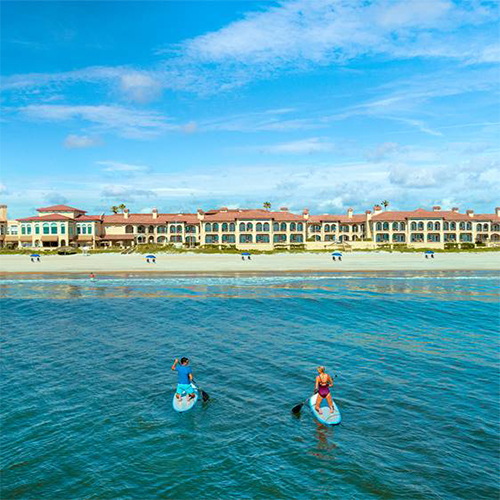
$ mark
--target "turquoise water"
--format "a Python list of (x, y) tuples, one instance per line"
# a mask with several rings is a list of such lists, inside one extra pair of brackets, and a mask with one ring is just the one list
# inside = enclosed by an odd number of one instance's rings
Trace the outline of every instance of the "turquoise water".
[[(1, 498), (29, 499), (271, 498), (464, 498), (468, 499), (499, 498), (499, 483), (499, 273), (388, 274), (327, 276), (178, 278), (104, 277), (96, 281), (66, 277), (0, 281), (1, 317)], [(341, 425), (330, 429), (317, 424), (306, 406), (298, 419), (289, 409), (312, 393), (317, 364), (338, 375), (333, 392), (343, 418)], [(213, 401), (186, 414), (177, 414), (170, 408), (176, 376), (169, 370), (175, 356), (190, 355), (197, 382), (209, 393)]]

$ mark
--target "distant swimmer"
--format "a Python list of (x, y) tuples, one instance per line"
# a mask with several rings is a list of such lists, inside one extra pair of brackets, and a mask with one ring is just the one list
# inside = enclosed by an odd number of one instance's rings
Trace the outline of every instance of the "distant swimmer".
[(333, 381), (330, 375), (325, 372), (325, 367), (320, 365), (317, 369), (318, 375), (316, 378), (316, 384), (315, 388), (318, 393), (318, 395), (315, 406), (315, 409), (321, 416), (322, 412), (320, 406), (322, 400), (326, 398), (331, 412), (334, 413), (333, 404), (331, 395), (330, 391), (330, 387), (333, 387)]
[(189, 359), (186, 357), (182, 357), (179, 365), (179, 361), (177, 357), (173, 364), (171, 369), (178, 372), (178, 381), (176, 393), (176, 399), (181, 400), (183, 392), (188, 394), (188, 400), (192, 399), (196, 396), (194, 388), (192, 384), (193, 379), (192, 370), (189, 366)]
[(89, 277), (90, 277), (91, 280), (94, 280), (96, 277), (94, 273), (92, 272), (91, 272)]

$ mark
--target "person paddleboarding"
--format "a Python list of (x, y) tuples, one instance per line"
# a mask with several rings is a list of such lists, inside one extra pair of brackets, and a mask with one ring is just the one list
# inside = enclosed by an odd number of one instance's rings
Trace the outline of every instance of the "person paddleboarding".
[(330, 391), (330, 387), (333, 387), (333, 380), (331, 376), (326, 373), (324, 365), (317, 368), (318, 374), (315, 383), (315, 390), (318, 395), (315, 406), (315, 409), (320, 416), (322, 414), (322, 410), (320, 409), (320, 405), (323, 399), (327, 398), (328, 405), (332, 414), (334, 412), (333, 403)]
[(188, 401), (191, 401), (196, 396), (194, 388), (192, 384), (193, 379), (192, 370), (189, 364), (189, 359), (186, 357), (182, 357), (179, 364), (179, 360), (180, 359), (176, 358), (172, 367), (172, 371), (177, 371), (178, 375), (178, 381), (176, 393), (176, 398), (180, 401), (182, 397), (182, 394), (187, 393), (188, 395)]

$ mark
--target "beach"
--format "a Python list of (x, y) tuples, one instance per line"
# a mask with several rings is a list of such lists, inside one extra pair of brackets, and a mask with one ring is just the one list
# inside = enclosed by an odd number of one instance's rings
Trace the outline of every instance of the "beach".
[(305, 253), (261, 255), (253, 255), (250, 260), (243, 260), (239, 254), (202, 254), (190, 253), (180, 254), (158, 253), (156, 263), (147, 263), (144, 255), (138, 254), (125, 255), (113, 253), (108, 254), (74, 255), (63, 256), (55, 255), (42, 256), (40, 262), (31, 262), (29, 255), (0, 255), (0, 274), (25, 273), (136, 273), (229, 274), (263, 273), (270, 274), (323, 272), (327, 273), (365, 271), (479, 271), (500, 270), (500, 253), (494, 252), (474, 253), (436, 253), (434, 258), (427, 258), (421, 253), (358, 252), (344, 253), (342, 261), (333, 261), (329, 253)]

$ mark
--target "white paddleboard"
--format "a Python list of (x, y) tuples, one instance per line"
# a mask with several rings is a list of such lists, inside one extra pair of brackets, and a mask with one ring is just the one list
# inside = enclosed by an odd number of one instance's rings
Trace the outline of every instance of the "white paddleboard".
[(193, 384), (191, 384), (194, 389), (195, 397), (190, 400), (187, 393), (185, 392), (182, 394), (180, 400), (177, 397), (174, 393), (172, 405), (174, 410), (178, 412), (184, 412), (189, 410), (193, 408), (198, 400), (199, 394), (197, 387)]
[(309, 404), (312, 412), (317, 420), (322, 423), (326, 425), (335, 425), (340, 424), (341, 420), (341, 416), (338, 408), (334, 400), (332, 398), (334, 412), (330, 412), (327, 400), (325, 399), (322, 400), (320, 407), (322, 414), (320, 414), (315, 410), (315, 406), (317, 399), (318, 395), (314, 394), (309, 400)]

